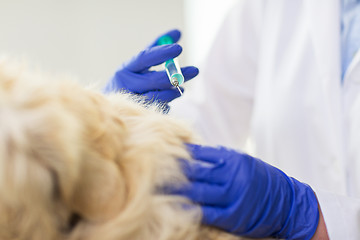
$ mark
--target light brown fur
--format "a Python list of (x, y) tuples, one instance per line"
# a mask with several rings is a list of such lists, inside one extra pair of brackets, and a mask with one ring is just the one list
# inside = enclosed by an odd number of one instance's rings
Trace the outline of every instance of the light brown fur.
[(159, 112), (157, 106), (149, 106), (129, 95), (123, 94), (110, 95), (106, 97), (99, 93), (85, 89), (69, 81), (49, 81), (48, 77), (39, 75), (29, 75), (18, 67), (12, 68), (4, 63), (0, 63), (0, 143), (0, 233), (0, 240), (22, 240), (57, 239), (76, 240), (84, 239), (119, 240), (151, 240), (240, 239), (216, 230), (200, 227), (200, 213), (198, 208), (183, 207), (188, 202), (185, 198), (163, 194), (161, 190), (169, 184), (182, 184), (186, 183), (177, 158), (190, 159), (184, 143), (193, 141), (192, 132), (181, 122)]

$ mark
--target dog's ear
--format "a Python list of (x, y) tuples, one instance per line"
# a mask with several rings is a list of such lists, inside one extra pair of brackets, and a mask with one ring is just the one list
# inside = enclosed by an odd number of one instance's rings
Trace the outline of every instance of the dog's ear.
[[(113, 109), (102, 95), (94, 93), (90, 91), (82, 91), (81, 93), (85, 99), (71, 106), (73, 113), (80, 121), (83, 129), (81, 134), (82, 138), (81, 154), (79, 167), (78, 178), (74, 186), (73, 193), (68, 203), (73, 212), (79, 215), (86, 220), (95, 221), (104, 221), (118, 214), (122, 207), (126, 198), (126, 189), (124, 179), (120, 168), (118, 164), (118, 159), (122, 157), (123, 151), (123, 143), (126, 133), (124, 124)], [(72, 98), (71, 102), (76, 101)]]
[(124, 179), (116, 164), (112, 161), (104, 159), (89, 157), (90, 158), (84, 159), (80, 167), (80, 176), (74, 189), (74, 193), (71, 200), (71, 207), (75, 213), (76, 213), (86, 220), (95, 221), (103, 221), (111, 218), (118, 214), (122, 207), (126, 198), (126, 191)]

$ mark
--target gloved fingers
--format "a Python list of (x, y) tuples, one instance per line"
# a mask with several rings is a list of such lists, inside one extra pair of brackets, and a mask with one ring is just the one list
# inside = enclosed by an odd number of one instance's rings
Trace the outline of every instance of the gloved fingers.
[(141, 94), (146, 92), (160, 90), (165, 90), (172, 89), (173, 87), (168, 79), (167, 75), (165, 71), (158, 71), (160, 72), (152, 71), (147, 73), (141, 74), (135, 73), (130, 71), (126, 69), (122, 69), (121, 71), (117, 72), (112, 82), (117, 82), (118, 88), (122, 88), (132, 92)]
[[(153, 71), (143, 74), (143, 75), (146, 79), (146, 83), (142, 85), (142, 90), (143, 92), (155, 90), (161, 90), (172, 89), (173, 87), (171, 84), (169, 79), (165, 71), (165, 70), (161, 71)], [(193, 66), (190, 66), (182, 68), (182, 72), (184, 77), (185, 82), (186, 82), (197, 76), (199, 72), (198, 68), (197, 68)], [(139, 84), (135, 82), (133, 83), (138, 86)]]
[(202, 206), (202, 223), (206, 225), (215, 226), (217, 226), (219, 222), (223, 222), (222, 216), (224, 215), (224, 209), (222, 208), (211, 206)]
[(175, 43), (179, 41), (177, 40), (179, 40), (181, 36), (181, 32), (179, 30), (175, 29), (171, 30), (163, 34), (156, 38), (156, 40), (150, 44), (150, 48), (151, 47), (158, 45), (158, 40), (162, 37), (166, 35), (170, 36), (174, 42)]
[(171, 44), (151, 47), (146, 49), (142, 51), (136, 56), (131, 59), (130, 62), (125, 65), (125, 68), (132, 72), (139, 73), (145, 71), (151, 67), (154, 66), (158, 65), (172, 58), (174, 58), (178, 56), (182, 51), (182, 47), (179, 45), (175, 43), (176, 44)]
[(187, 66), (189, 67), (185, 67), (181, 68), (181, 70), (185, 80), (185, 82), (192, 79), (192, 78), (196, 77), (199, 73), (199, 69), (193, 66)]
[(212, 163), (216, 164), (220, 164), (224, 162), (224, 157), (228, 155), (228, 154), (224, 149), (226, 148), (217, 148), (192, 144), (187, 144), (187, 147), (189, 151), (190, 151), (193, 158), (194, 159), (198, 160)]
[(141, 91), (143, 92), (159, 90), (168, 90), (173, 88), (173, 87), (170, 82), (166, 73), (165, 70), (163, 71), (152, 71), (144, 74), (143, 73), (141, 78), (139, 77), (133, 81), (134, 86), (136, 86), (138, 90), (140, 85), (141, 85)]
[[(148, 100), (152, 102), (156, 101), (163, 102), (170, 102), (174, 99), (180, 97), (181, 95), (177, 89), (169, 89), (167, 90), (160, 90), (150, 91), (143, 94), (143, 95), (147, 97)], [(182, 92), (183, 91), (185, 90), (181, 88)]]
[(194, 202), (203, 205), (211, 205), (221, 207), (228, 207), (229, 203), (226, 190), (222, 186), (218, 185), (209, 184), (195, 181), (186, 186), (182, 187), (179, 189), (173, 189), (172, 194), (182, 195), (188, 198)]
[[(143, 92), (147, 91), (156, 90), (161, 90), (172, 89), (173, 87), (171, 84), (169, 79), (165, 71), (165, 70), (161, 71), (153, 71), (143, 74), (143, 76), (147, 78), (147, 80), (146, 84), (143, 84), (142, 89)], [(190, 80), (196, 76), (199, 72), (198, 68), (191, 66), (186, 67), (182, 68), (182, 72), (184, 77), (185, 82), (189, 81)]]
[(181, 161), (182, 168), (184, 173), (187, 177), (189, 179), (192, 181), (204, 182), (205, 183), (223, 185), (227, 183), (229, 176), (229, 175), (226, 168), (225, 163), (214, 164), (206, 162), (194, 161), (191, 162), (187, 161)]
[[(153, 92), (153, 93), (167, 90), (171, 90), (171, 92), (176, 93), (174, 97), (169, 99), (170, 101), (179, 96), (180, 94), (171, 84), (165, 71), (151, 71), (147, 73), (141, 74), (134, 73), (126, 69), (120, 70), (122, 71), (117, 72), (114, 78), (111, 82), (113, 82), (113, 85), (117, 82), (116, 84), (118, 89), (125, 89), (131, 92), (142, 94), (148, 92)], [(196, 70), (190, 68), (197, 68), (189, 66), (190, 70), (186, 70), (187, 75), (186, 75), (188, 79), (184, 81), (190, 80), (189, 76), (193, 75)], [(185, 91), (181, 86), (182, 92)], [(151, 96), (151, 93), (149, 93), (148, 96)], [(110, 87), (114, 88), (114, 86)]]
[[(244, 230), (235, 227), (238, 225), (243, 228), (246, 228), (250, 220), (244, 221), (241, 220), (245, 217), (242, 215), (248, 212), (243, 213), (238, 211), (235, 211), (227, 206), (223, 207), (206, 205), (201, 207), (202, 211), (202, 223), (205, 225), (214, 226), (227, 231), (228, 232), (236, 233), (235, 230), (242, 233)], [(253, 237), (265, 237), (265, 234), (258, 236)], [(254, 216), (249, 216), (248, 220), (249, 219)], [(254, 227), (253, 225), (249, 227)]]

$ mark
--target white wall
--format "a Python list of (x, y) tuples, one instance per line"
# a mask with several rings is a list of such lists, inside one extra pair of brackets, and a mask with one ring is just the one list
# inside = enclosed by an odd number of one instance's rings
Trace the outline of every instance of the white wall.
[(184, 29), (184, 9), (182, 0), (30, 0), (0, 0), (0, 54), (6, 54), (12, 56), (23, 56), (28, 60), (37, 64), (47, 71), (73, 75), (79, 78), (84, 83), (100, 80), (108, 79), (118, 66), (149, 44), (156, 37), (163, 32), (173, 28)]
[(127, 60), (150, 43), (158, 35), (170, 29), (175, 28), (182, 30), (184, 36), (180, 42), (184, 49), (180, 59), (182, 67), (188, 64), (197, 65), (201, 62), (209, 48), (214, 35), (224, 16), (235, 0), (0, 0), (0, 55), (23, 56), (30, 62), (42, 67), (46, 71), (73, 75), (85, 84), (94, 81), (105, 82), (123, 62)]

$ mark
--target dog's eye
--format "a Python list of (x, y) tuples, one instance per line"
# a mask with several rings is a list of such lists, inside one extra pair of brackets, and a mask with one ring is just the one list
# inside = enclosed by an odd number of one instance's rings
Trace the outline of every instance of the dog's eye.
[(69, 231), (73, 230), (76, 226), (81, 220), (82, 219), (81, 216), (76, 213), (72, 213), (69, 219), (68, 225), (68, 229)]

